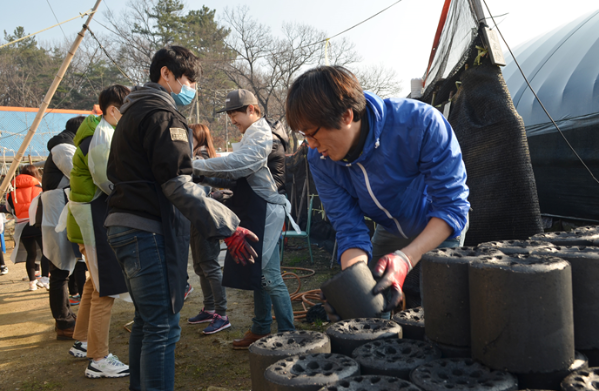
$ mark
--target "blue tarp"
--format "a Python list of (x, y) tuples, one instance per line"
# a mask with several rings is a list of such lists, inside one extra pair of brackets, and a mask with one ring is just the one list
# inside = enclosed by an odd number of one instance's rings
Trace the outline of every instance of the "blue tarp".
[[(20, 147), (27, 132), (32, 123), (38, 111), (10, 111), (10, 108), (4, 107), (0, 111), (0, 147), (7, 148), (6, 156), (13, 156)], [(45, 115), (40, 124), (26, 152), (32, 156), (47, 156), (48, 153), (46, 145), (50, 138), (65, 129), (65, 124), (69, 119), (82, 114), (77, 111), (70, 113), (60, 110), (60, 112), (52, 112), (50, 109)]]
[[(525, 74), (549, 113), (564, 131), (584, 126), (599, 124), (599, 9), (517, 47), (514, 53)], [(555, 132), (556, 130), (528, 87), (510, 55), (506, 53), (507, 66), (502, 71), (517, 110), (524, 120), (528, 137)]]

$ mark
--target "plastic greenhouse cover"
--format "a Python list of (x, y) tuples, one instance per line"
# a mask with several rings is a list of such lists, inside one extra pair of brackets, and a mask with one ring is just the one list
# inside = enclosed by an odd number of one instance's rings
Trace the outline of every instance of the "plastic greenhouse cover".
[[(543, 104), (563, 131), (580, 127), (599, 124), (599, 9), (531, 40), (517, 47), (513, 52)], [(529, 137), (557, 131), (544, 112), (525, 82), (510, 54), (506, 53), (507, 66), (502, 71), (517, 110), (523, 118)]]

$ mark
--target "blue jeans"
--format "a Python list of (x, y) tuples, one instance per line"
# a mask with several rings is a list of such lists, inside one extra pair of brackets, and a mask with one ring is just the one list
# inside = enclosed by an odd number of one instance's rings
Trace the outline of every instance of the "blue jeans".
[(270, 333), (272, 321), (271, 306), (273, 306), (278, 326), (278, 332), (291, 331), (295, 330), (293, 311), (288, 290), (282, 278), (280, 268), (279, 246), (278, 243), (266, 267), (262, 269), (262, 288), (259, 290), (254, 290), (254, 305), (255, 317), (252, 319), (253, 323), (251, 331), (256, 334), (262, 335)]
[(129, 346), (130, 390), (137, 391), (150, 391), (157, 390), (166, 391), (174, 389), (175, 345), (180, 337), (179, 314), (172, 313), (165, 256), (164, 236), (144, 231), (125, 227), (108, 227), (108, 240), (123, 270), (125, 281), (135, 307), (134, 323), (131, 332)]

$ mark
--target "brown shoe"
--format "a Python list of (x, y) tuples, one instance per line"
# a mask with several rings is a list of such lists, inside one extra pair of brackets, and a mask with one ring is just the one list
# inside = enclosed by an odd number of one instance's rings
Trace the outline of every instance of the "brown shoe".
[(248, 349), (251, 344), (260, 339), (268, 335), (270, 335), (270, 333), (262, 335), (255, 334), (251, 331), (247, 331), (242, 339), (235, 339), (232, 344), (233, 344), (233, 349), (240, 350), (244, 349)]
[(74, 327), (73, 327), (66, 329), (60, 329), (56, 327), (55, 328), (56, 333), (57, 337), (57, 340), (73, 340)]

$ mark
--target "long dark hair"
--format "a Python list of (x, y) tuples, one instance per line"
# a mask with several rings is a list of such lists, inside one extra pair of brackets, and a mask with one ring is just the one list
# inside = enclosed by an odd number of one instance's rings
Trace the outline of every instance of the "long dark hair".
[(21, 166), (20, 173), (23, 174), (29, 175), (35, 178), (39, 181), (39, 179), (40, 181), (42, 176), (38, 168), (32, 165), (26, 165), (22, 167)]
[(200, 155), (202, 146), (206, 147), (209, 157), (212, 158), (216, 157), (216, 152), (214, 148), (212, 138), (209, 129), (206, 125), (200, 124), (191, 124), (190, 127), (192, 129), (194, 145), (193, 152), (194, 157)]

